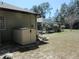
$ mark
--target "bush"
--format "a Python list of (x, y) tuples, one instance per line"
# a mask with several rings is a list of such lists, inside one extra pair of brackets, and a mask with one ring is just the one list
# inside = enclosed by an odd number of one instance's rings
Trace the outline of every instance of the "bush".
[(61, 31), (64, 31), (65, 27), (65, 25), (61, 25)]
[(61, 32), (61, 29), (59, 25), (58, 24), (54, 24), (53, 27), (54, 31), (57, 32)]

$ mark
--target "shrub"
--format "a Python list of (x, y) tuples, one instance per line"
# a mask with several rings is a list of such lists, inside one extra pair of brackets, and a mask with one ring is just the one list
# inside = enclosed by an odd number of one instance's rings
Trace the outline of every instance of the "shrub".
[(54, 31), (57, 32), (61, 32), (61, 29), (59, 25), (58, 24), (54, 24), (53, 27)]

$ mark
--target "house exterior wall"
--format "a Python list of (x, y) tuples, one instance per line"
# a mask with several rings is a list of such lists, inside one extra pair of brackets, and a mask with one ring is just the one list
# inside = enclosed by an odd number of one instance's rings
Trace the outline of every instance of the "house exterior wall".
[[(34, 32), (32, 34), (35, 35), (36, 38), (36, 16), (32, 14), (26, 13), (15, 12), (3, 10), (0, 10), (0, 16), (3, 16), (6, 21), (6, 26), (7, 30), (3, 31), (4, 33), (5, 34), (0, 34), (1, 35), (4, 37), (4, 36), (6, 37), (1, 40), (7, 41), (8, 40), (12, 40), (13, 38), (13, 29), (16, 28), (21, 28), (25, 27), (29, 29), (32, 29), (30, 30)], [(29, 35), (31, 36), (33, 35)]]

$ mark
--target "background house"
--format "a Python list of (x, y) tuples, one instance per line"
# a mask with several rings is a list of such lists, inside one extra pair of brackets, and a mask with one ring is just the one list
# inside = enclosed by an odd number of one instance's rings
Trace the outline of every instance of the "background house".
[(42, 30), (43, 28), (43, 24), (44, 18), (38, 18), (37, 21), (37, 28), (38, 30)]

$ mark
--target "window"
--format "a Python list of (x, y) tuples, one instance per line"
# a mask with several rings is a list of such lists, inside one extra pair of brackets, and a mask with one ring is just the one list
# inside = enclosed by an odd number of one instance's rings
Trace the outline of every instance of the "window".
[(5, 17), (4, 16), (0, 16), (0, 29), (6, 29), (7, 27), (6, 28), (7, 24), (7, 21)]

